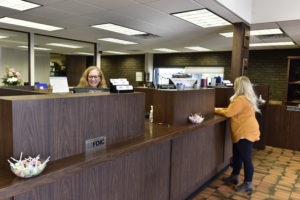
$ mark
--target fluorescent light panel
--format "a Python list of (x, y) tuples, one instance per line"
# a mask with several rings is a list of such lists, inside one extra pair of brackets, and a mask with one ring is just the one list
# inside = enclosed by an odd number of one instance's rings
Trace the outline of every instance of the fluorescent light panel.
[(189, 47), (183, 47), (185, 48), (197, 51), (212, 51), (209, 49), (198, 46), (191, 46)]
[(274, 42), (270, 43), (253, 43), (251, 44), (250, 42), (250, 47), (254, 47), (267, 46), (286, 46), (295, 45), (294, 42)]
[(103, 52), (114, 54), (119, 54), (123, 55), (128, 54), (128, 53), (116, 51), (105, 51)]
[(83, 48), (81, 46), (69, 45), (70, 44), (56, 43), (48, 43), (45, 45), (55, 46), (69, 48)]
[(0, 22), (3, 23), (14, 25), (26, 27), (37, 29), (43, 30), (50, 31), (60, 30), (64, 28), (48, 25), (47, 25), (39, 23), (27, 21), (13, 18), (7, 17), (3, 17), (5, 18), (0, 18)]
[[(279, 29), (263, 29), (261, 30), (254, 30), (250, 31), (250, 36), (265, 35), (279, 34), (283, 34), (283, 32)], [(229, 32), (225, 33), (218, 33), (224, 36), (225, 37), (233, 37), (233, 32)]]
[(101, 39), (97, 39), (99, 40), (109, 42), (121, 44), (126, 45), (139, 44), (134, 42), (123, 40), (112, 38), (103, 38)]
[(85, 55), (94, 56), (94, 54), (85, 52), (75, 52), (75, 54)]
[(266, 35), (279, 34), (283, 34), (283, 32), (279, 29), (265, 29), (261, 30), (254, 30), (250, 31), (250, 36), (262, 35)]
[(228, 25), (232, 24), (218, 16), (206, 9), (201, 9), (199, 10), (189, 11), (180, 13), (176, 13), (172, 14), (172, 15), (187, 21), (196, 25), (200, 26), (204, 28), (220, 26)]
[(13, 9), (17, 10), (22, 11), (38, 7), (42, 6), (34, 3), (33, 3), (25, 1), (19, 0), (0, 0), (0, 6)]
[(224, 33), (218, 33), (221, 35), (225, 37), (231, 38), (232, 36), (233, 38), (233, 32), (228, 32)]
[(117, 25), (108, 23), (106, 24), (96, 25), (90, 26), (92, 27), (105, 30), (114, 32), (127, 35), (142, 35), (147, 33), (140, 31), (132, 29)]
[(157, 48), (153, 50), (155, 50), (165, 52), (178, 52), (178, 51), (166, 48)]
[[(52, 50), (52, 49), (40, 47), (34, 47), (35, 50), (46, 50), (44, 51)], [(19, 46), (17, 47), (24, 48), (28, 49), (28, 46)]]
[(1, 36), (0, 34), (0, 39), (8, 38), (8, 36)]

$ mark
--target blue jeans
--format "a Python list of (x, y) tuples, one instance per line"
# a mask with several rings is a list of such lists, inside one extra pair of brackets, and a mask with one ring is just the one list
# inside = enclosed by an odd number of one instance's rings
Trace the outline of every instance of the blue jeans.
[(243, 162), (244, 166), (244, 178), (245, 176), (244, 182), (252, 182), (253, 175), (254, 171), (254, 169), (252, 161), (252, 152), (253, 142), (250, 141), (246, 139), (240, 139), (237, 143), (233, 143), (233, 169), (232, 174), (235, 175), (239, 175), (242, 165)]

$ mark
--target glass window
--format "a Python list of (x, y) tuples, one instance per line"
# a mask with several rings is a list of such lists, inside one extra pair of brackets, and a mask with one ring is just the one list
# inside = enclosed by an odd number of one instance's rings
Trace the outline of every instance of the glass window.
[[(28, 34), (23, 32), (12, 31), (10, 30), (0, 29), (0, 71), (1, 77), (2, 79), (3, 78), (5, 71), (6, 68), (14, 68), (14, 70), (20, 72), (21, 76), (20, 77), (22, 80), (22, 84), (21, 82), (22, 86), (24, 82), (28, 82), (28, 49), (27, 51), (28, 45)], [(0, 85), (4, 85), (1, 79), (1, 81)]]
[(44, 83), (49, 84), (49, 76), (67, 76), (69, 86), (73, 86), (77, 85), (82, 74), (82, 73), (88, 66), (95, 65), (94, 60), (94, 43), (90, 43), (71, 40), (59, 38), (40, 35), (36, 34), (35, 37), (35, 82)]

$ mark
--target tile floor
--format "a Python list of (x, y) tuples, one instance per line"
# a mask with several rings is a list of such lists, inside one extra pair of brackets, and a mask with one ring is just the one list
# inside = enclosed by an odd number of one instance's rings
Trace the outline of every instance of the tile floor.
[[(234, 192), (233, 185), (225, 185), (221, 179), (225, 176), (229, 176), (232, 170), (231, 168), (227, 169), (224, 173), (212, 182), (208, 186), (195, 196), (192, 200), (208, 200), (231, 199), (242, 200), (246, 199), (259, 200), (295, 200), (300, 199), (300, 151), (295, 151), (267, 146), (265, 150), (253, 150), (253, 162), (255, 170), (253, 180), (253, 185), (254, 189), (251, 195), (246, 192)], [(240, 183), (243, 182), (243, 168), (239, 179)]]

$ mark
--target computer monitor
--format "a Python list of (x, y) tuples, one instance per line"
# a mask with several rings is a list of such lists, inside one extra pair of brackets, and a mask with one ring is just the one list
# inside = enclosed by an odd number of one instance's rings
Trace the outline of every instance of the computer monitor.
[(104, 92), (108, 92), (111, 91), (107, 88), (73, 88), (73, 92), (76, 93), (93, 93)]

